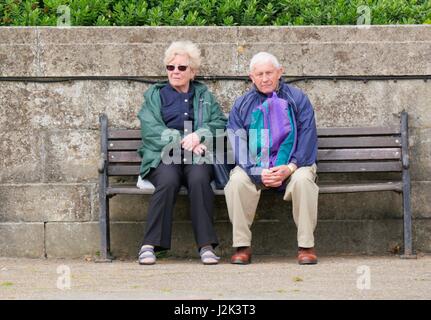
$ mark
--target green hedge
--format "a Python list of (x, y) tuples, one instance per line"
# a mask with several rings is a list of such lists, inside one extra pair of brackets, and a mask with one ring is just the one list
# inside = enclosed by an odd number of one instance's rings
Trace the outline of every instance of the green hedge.
[(135, 26), (139, 25), (162, 26), (216, 26), (255, 25), (355, 25), (360, 17), (369, 9), (372, 24), (384, 25), (389, 24), (431, 24), (431, 0), (350, 0), (319, 1), (315, 0), (178, 0), (43, 0), (38, 1), (30, 0), (0, 0), (0, 26), (34, 26), (38, 25), (53, 26), (57, 25), (57, 21), (62, 12), (57, 13), (57, 8), (61, 5), (66, 5), (70, 10), (70, 21), (72, 26)]

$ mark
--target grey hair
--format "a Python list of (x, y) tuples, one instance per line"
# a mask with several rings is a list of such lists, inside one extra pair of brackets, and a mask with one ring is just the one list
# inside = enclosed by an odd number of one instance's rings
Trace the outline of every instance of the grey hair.
[(184, 55), (188, 56), (189, 60), (189, 64), (192, 69), (198, 70), (201, 64), (201, 52), (197, 45), (190, 41), (178, 41), (173, 43), (165, 50), (164, 64), (167, 65), (171, 60), (175, 58), (176, 55)]
[(256, 64), (265, 63), (267, 63), (268, 62), (273, 64), (275, 68), (279, 69), (280, 67), (281, 69), (281, 65), (275, 56), (267, 52), (259, 52), (253, 56), (250, 62), (249, 70), (251, 73), (253, 69)]

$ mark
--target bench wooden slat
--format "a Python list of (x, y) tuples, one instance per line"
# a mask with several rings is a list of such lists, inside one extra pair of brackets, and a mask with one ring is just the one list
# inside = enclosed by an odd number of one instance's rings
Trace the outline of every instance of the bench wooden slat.
[(390, 159), (401, 159), (401, 148), (372, 148), (374, 149), (366, 148), (360, 149), (318, 149), (318, 160), (376, 160), (383, 159), (381, 160)]
[(122, 141), (120, 140), (116, 141), (111, 140), (109, 141), (108, 142), (108, 149), (109, 151), (120, 150), (131, 150), (136, 151), (141, 145), (141, 140), (126, 140)]
[(333, 162), (318, 162), (318, 172), (322, 173), (324, 172), (328, 173), (347, 172), (397, 172), (402, 171), (402, 165), (400, 161), (389, 161), (381, 162), (383, 161), (375, 162), (346, 162), (337, 161)]
[(377, 183), (369, 183), (347, 184), (325, 185), (326, 184), (319, 185), (319, 193), (327, 193), (325, 194), (339, 193), (365, 192), (388, 191), (402, 191), (402, 181), (389, 181), (391, 182)]
[(108, 131), (108, 139), (112, 140), (119, 139), (141, 139), (141, 131), (138, 129), (112, 129)]
[(138, 175), (140, 170), (140, 166), (138, 165), (110, 165), (108, 168), (108, 175), (113, 176), (123, 176), (121, 175), (128, 176), (136, 176)]
[[(152, 194), (154, 191), (154, 187), (150, 187), (141, 189), (133, 185), (118, 185), (116, 186), (112, 186), (107, 188), (107, 194), (111, 195), (120, 194), (138, 194), (136, 195), (143, 194)], [(185, 195), (187, 194), (187, 190), (185, 187), (181, 187), (179, 193), (180, 194)]]
[(386, 135), (400, 135), (400, 127), (390, 126), (388, 127), (338, 127), (318, 128), (317, 131), (319, 137), (330, 136), (363, 136)]
[(375, 137), (331, 137), (319, 138), (318, 142), (319, 148), (344, 148), (369, 147), (367, 148), (374, 147), (376, 148), (381, 147), (401, 147), (401, 137), (381, 137), (377, 136)]
[(141, 162), (141, 158), (136, 151), (112, 151), (108, 153), (108, 158), (109, 162), (113, 163), (118, 162), (125, 162), (130, 163), (132, 162), (139, 163)]

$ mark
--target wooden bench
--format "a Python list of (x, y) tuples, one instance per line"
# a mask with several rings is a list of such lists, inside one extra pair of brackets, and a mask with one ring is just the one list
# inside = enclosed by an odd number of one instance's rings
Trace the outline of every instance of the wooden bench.
[[(322, 184), (318, 181), (320, 193), (345, 193), (391, 191), (402, 193), (404, 230), (404, 251), (401, 258), (414, 258), (412, 247), (412, 233), (410, 199), (410, 183), (408, 145), (408, 113), (403, 111), (401, 115), (401, 125), (394, 127), (368, 127), (318, 128), (318, 175), (328, 173), (336, 175), (338, 173), (348, 174), (354, 180), (347, 183), (334, 182)], [(154, 188), (138, 189), (136, 185), (141, 160), (136, 151), (140, 147), (141, 141), (140, 130), (108, 128), (108, 117), (103, 113), (100, 117), (101, 135), (101, 158), (99, 166), (99, 193), (100, 205), (101, 261), (109, 261), (113, 258), (110, 253), (109, 199), (116, 195), (125, 194), (140, 195), (153, 193)], [(396, 173), (396, 180), (380, 180), (376, 182), (361, 181), (357, 179), (358, 173)], [(109, 185), (110, 176), (132, 176), (136, 178), (134, 185)], [(224, 191), (214, 189), (215, 195), (224, 195)], [(187, 190), (183, 187), (179, 192), (184, 195)]]

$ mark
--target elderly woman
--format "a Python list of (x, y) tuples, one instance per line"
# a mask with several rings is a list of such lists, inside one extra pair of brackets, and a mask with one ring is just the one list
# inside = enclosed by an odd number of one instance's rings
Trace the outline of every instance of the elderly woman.
[[(174, 205), (181, 185), (187, 186), (190, 203), (191, 219), (195, 237), (202, 263), (207, 264), (217, 264), (219, 259), (216, 255), (214, 249), (219, 243), (213, 225), (213, 205), (214, 195), (210, 183), (213, 178), (212, 164), (197, 164), (187, 159), (191, 154), (195, 157), (203, 154), (206, 149), (204, 136), (215, 135), (217, 129), (225, 129), (226, 119), (215, 98), (204, 84), (194, 80), (200, 66), (200, 51), (196, 45), (189, 41), (172, 42), (166, 51), (164, 61), (169, 81), (152, 85), (144, 94), (144, 103), (138, 115), (141, 123), (142, 147), (138, 150), (142, 158), (140, 176), (148, 180), (156, 187), (149, 204), (145, 235), (139, 254), (139, 263), (145, 265), (156, 263), (155, 251), (169, 249), (171, 245), (172, 220)], [(177, 150), (181, 150), (174, 162), (165, 161), (166, 155), (167, 146), (176, 140), (166, 139), (166, 131), (171, 137), (177, 135)], [(171, 149), (170, 155), (175, 154)]]

